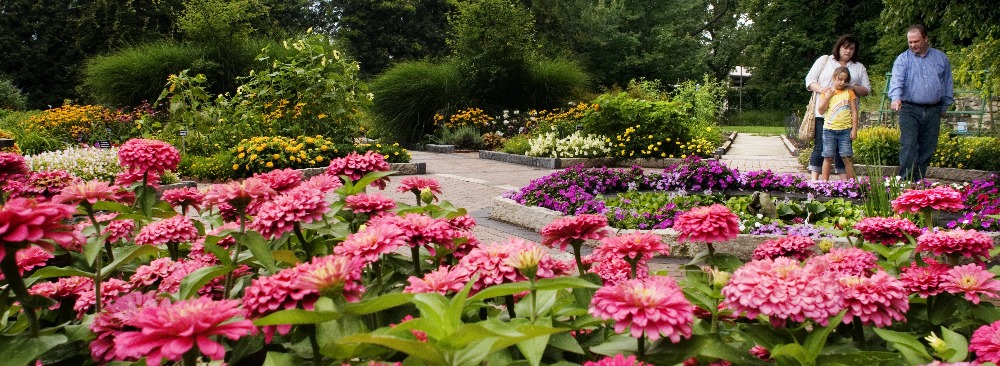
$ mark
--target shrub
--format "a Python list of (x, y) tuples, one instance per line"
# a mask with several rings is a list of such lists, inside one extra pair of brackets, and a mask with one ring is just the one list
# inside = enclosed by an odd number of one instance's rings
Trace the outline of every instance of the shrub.
[(18, 87), (16, 87), (10, 79), (0, 77), (0, 110), (22, 110), (26, 108), (27, 98)]
[(483, 138), (478, 128), (472, 125), (468, 125), (455, 128), (451, 128), (445, 127), (437, 131), (436, 135), (430, 136), (430, 139), (437, 144), (452, 145), (460, 149), (479, 149), (483, 147)]
[(598, 110), (599, 106), (595, 104), (583, 102), (569, 102), (566, 108), (562, 108), (549, 110), (533, 111), (529, 112), (529, 122), (525, 126), (531, 131), (537, 131), (544, 133), (555, 130), (559, 132), (560, 136), (567, 136), (577, 130), (582, 124), (582, 119)]
[[(17, 142), (16, 143), (16, 139), (13, 147), (6, 147), (0, 148), (0, 152), (8, 152), (18, 154), (22, 154)], [(15, 135), (6, 130), (0, 129), (0, 139), (15, 139), (15, 136)]]
[(298, 169), (327, 166), (330, 159), (346, 155), (347, 151), (341, 152), (339, 147), (333, 142), (321, 136), (301, 136), (294, 138), (279, 136), (261, 136), (242, 141), (230, 150), (233, 156), (231, 169), (234, 177), (243, 177), (276, 169), (293, 168)]
[(506, 153), (520, 155), (524, 155), (531, 148), (530, 139), (529, 135), (516, 135), (509, 138), (503, 143), (502, 151)]
[(856, 162), (862, 164), (885, 165), (897, 165), (899, 160), (900, 140), (900, 134), (898, 129), (882, 126), (874, 126), (872, 127), (863, 128), (858, 131), (858, 138), (853, 141), (853, 149)]
[(689, 150), (696, 150), (688, 147), (695, 147), (678, 138), (660, 130), (651, 124), (637, 124), (630, 127), (625, 128), (624, 131), (609, 138), (608, 142), (612, 150), (612, 156), (622, 158), (670, 158), (681, 157)]
[(421, 138), (434, 132), (433, 118), (436, 114), (451, 110), (456, 106), (464, 104), (464, 80), (456, 63), (446, 62), (437, 64), (421, 61), (400, 63), (379, 76), (371, 82), (370, 89), (374, 95), (372, 110), (374, 114), (376, 128), (373, 132), (384, 139), (405, 142), (419, 142)]
[(344, 154), (345, 157), (349, 151), (352, 150), (363, 156), (368, 151), (373, 151), (382, 155), (386, 162), (391, 163), (407, 163), (411, 161), (411, 156), (408, 150), (404, 149), (397, 143), (389, 144), (376, 143), (372, 144), (357, 144), (352, 147), (354, 148), (347, 148), (348, 151), (341, 150)]
[(522, 100), (524, 80), (528, 74), (528, 66), (533, 45), (534, 29), (534, 18), (521, 2), (508, 0), (485, 0), (473, 2), (461, 2), (458, 15), (453, 21), (454, 36), (451, 44), (465, 77), (470, 81), (468, 92), (480, 105), (501, 106), (516, 106)]
[(90, 141), (92, 133), (97, 136), (105, 135), (105, 129), (118, 123), (119, 113), (102, 106), (94, 105), (78, 105), (69, 104), (56, 108), (46, 110), (39, 114), (31, 117), (25, 122), (26, 132), (36, 132), (45, 131), (46, 134), (69, 141)]
[(36, 155), (27, 156), (26, 160), (32, 171), (64, 170), (84, 180), (96, 179), (110, 182), (114, 180), (117, 174), (123, 171), (118, 161), (118, 148), (104, 149), (89, 147), (80, 148), (76, 147), (71, 147), (64, 150), (44, 152)]
[(479, 108), (465, 108), (457, 111), (446, 118), (440, 114), (435, 114), (434, 119), (435, 128), (443, 128), (454, 129), (468, 126), (476, 128), (480, 130), (484, 130), (495, 123), (494, 118), (485, 113), (485, 111)]
[(551, 132), (529, 140), (530, 148), (524, 155), (557, 158), (607, 157), (611, 150), (606, 144), (606, 137), (590, 134), (584, 136), (579, 130), (571, 135), (561, 139), (556, 132)]
[(931, 163), (932, 166), (993, 171), (1000, 170), (1000, 162), (997, 158), (1000, 154), (1000, 139), (993, 137), (950, 137), (943, 133), (939, 141), (938, 148)]
[(508, 139), (496, 133), (487, 133), (482, 136), (483, 140), (483, 147), (488, 150), (494, 151), (502, 148)]
[(82, 87), (93, 101), (103, 104), (118, 105), (137, 105), (143, 101), (156, 99), (162, 89), (168, 76), (185, 69), (204, 69), (204, 52), (196, 46), (174, 41), (160, 41), (123, 49), (115, 53), (88, 59), (84, 65)]
[(525, 79), (525, 91), (522, 95), (522, 105), (531, 106), (537, 108), (557, 108), (568, 101), (575, 100), (581, 97), (585, 94), (590, 82), (590, 76), (575, 62), (563, 59), (555, 59), (553, 60), (539, 60), (529, 63), (528, 75)]
[(587, 114), (581, 118), (585, 132), (612, 135), (623, 134), (628, 128), (638, 126), (645, 127), (650, 134), (655, 133), (675, 141), (686, 141), (689, 137), (689, 128), (679, 104), (674, 102), (649, 101), (636, 99), (623, 92), (601, 94), (593, 103), (598, 105), (593, 113)]
[(194, 179), (211, 181), (216, 180), (234, 178), (234, 170), (232, 169), (233, 161), (233, 156), (231, 152), (223, 150), (216, 152), (213, 156), (184, 155), (178, 167), (178, 172), (180, 175)]

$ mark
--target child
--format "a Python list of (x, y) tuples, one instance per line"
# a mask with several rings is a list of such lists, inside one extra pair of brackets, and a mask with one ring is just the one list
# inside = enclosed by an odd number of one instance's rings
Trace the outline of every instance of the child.
[(822, 180), (829, 180), (829, 175), (833, 164), (834, 152), (838, 151), (844, 162), (847, 179), (855, 179), (855, 174), (852, 162), (853, 151), (852, 146), (852, 140), (856, 139), (858, 127), (858, 111), (857, 98), (853, 91), (847, 87), (851, 79), (850, 71), (845, 67), (837, 67), (833, 74), (833, 88), (824, 91), (820, 96), (818, 110), (824, 114), (823, 139), (823, 150), (822, 155), (824, 159), (822, 170)]

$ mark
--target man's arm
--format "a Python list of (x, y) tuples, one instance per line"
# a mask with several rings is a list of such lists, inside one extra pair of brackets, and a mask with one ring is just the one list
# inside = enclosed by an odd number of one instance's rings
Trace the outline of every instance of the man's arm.
[(906, 82), (905, 78), (908, 71), (908, 63), (905, 58), (906, 53), (904, 52), (897, 57), (893, 64), (888, 95), (891, 101), (891, 109), (896, 111), (900, 110), (902, 103), (902, 92)]

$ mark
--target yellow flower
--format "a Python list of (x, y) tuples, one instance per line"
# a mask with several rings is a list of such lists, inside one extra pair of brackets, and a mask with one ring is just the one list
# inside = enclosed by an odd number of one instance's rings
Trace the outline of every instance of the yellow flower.
[(324, 157), (322, 156), (317, 156), (315, 159), (316, 162), (322, 162), (324, 159)]
[(245, 157), (245, 153), (240, 152), (242, 153), (238, 154), (238, 158), (242, 159), (243, 158)]
[(268, 168), (273, 168), (274, 166), (274, 164), (273, 163), (269, 161), (264, 165)]
[(251, 154), (249, 158), (250, 162), (251, 161), (255, 160), (258, 156), (255, 154)]
[(273, 154), (272, 156), (272, 160), (276, 160), (280, 159), (280, 155), (278, 154)]
[(233, 164), (233, 170), (237, 170), (239, 169), (239, 165), (237, 164)]

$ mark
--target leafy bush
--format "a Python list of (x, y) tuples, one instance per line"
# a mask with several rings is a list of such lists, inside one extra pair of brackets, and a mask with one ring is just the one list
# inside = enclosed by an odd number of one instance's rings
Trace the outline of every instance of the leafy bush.
[(383, 139), (404, 142), (418, 142), (425, 136), (433, 133), (435, 128), (433, 118), (436, 114), (451, 110), (456, 106), (464, 104), (464, 79), (457, 64), (453, 62), (446, 62), (437, 64), (421, 61), (400, 63), (379, 76), (371, 82), (370, 89), (374, 95), (372, 110), (376, 121), (376, 128), (373, 132)]
[(607, 138), (603, 136), (590, 134), (584, 135), (578, 131), (564, 138), (560, 138), (557, 132), (551, 132), (534, 138), (529, 141), (531, 147), (525, 154), (529, 156), (536, 156), (558, 158), (608, 157), (611, 150), (606, 143)]
[(466, 108), (459, 110), (448, 116), (446, 121), (446, 117), (439, 113), (434, 115), (434, 123), (436, 128), (443, 128), (454, 129), (468, 126), (477, 128), (482, 131), (487, 129), (491, 125), (495, 123), (495, 119), (491, 116), (485, 113), (485, 111), (479, 108)]
[(178, 174), (198, 180), (212, 181), (216, 180), (234, 178), (233, 161), (233, 156), (231, 152), (222, 149), (211, 156), (201, 156), (188, 154), (183, 156), (178, 168)]
[(620, 229), (663, 229), (672, 228), (677, 214), (689, 210), (694, 207), (711, 205), (724, 202), (721, 194), (702, 194), (684, 195), (673, 192), (643, 192), (631, 191), (621, 193), (604, 199), (609, 226)]
[(483, 138), (476, 126), (472, 125), (467, 125), (454, 128), (445, 127), (438, 130), (434, 135), (430, 136), (430, 139), (437, 144), (452, 145), (460, 149), (479, 149), (483, 147), (484, 143)]
[(872, 127), (863, 128), (858, 131), (858, 138), (853, 141), (853, 149), (856, 162), (862, 164), (887, 165), (898, 165), (900, 148), (900, 133), (898, 129), (884, 126), (874, 126)]
[(483, 140), (483, 148), (489, 150), (494, 151), (502, 148), (508, 139), (496, 133), (487, 133), (482, 136)]
[(605, 134), (610, 136), (622, 134), (629, 128), (633, 128), (637, 126), (648, 135), (655, 134), (664, 138), (655, 141), (666, 141), (665, 137), (675, 141), (686, 141), (691, 134), (684, 114), (680, 104), (675, 102), (649, 101), (632, 98), (627, 93), (621, 92), (601, 94), (593, 103), (598, 105), (594, 112), (584, 115), (581, 120), (585, 132)]
[(934, 157), (931, 163), (932, 166), (993, 171), (1000, 170), (1000, 162), (998, 158), (1000, 154), (1000, 140), (995, 137), (950, 137), (946, 134), (942, 134)]
[(567, 136), (578, 130), (582, 125), (582, 119), (598, 110), (598, 104), (583, 102), (569, 102), (567, 107), (549, 110), (533, 111), (529, 112), (529, 122), (525, 125), (529, 130), (538, 133), (546, 133), (552, 131), (558, 131), (560, 136)]
[(612, 150), (612, 156), (623, 158), (673, 158), (682, 156), (687, 146), (683, 141), (668, 133), (662, 132), (654, 126), (649, 124), (638, 124), (625, 128), (624, 131), (609, 138), (609, 143)]
[[(8, 152), (18, 154), (22, 154), (17, 142), (16, 143), (16, 139), (13, 147), (6, 147), (0, 148), (0, 152)], [(15, 139), (15, 136), (14, 134), (6, 130), (0, 129), (0, 139)]]
[(534, 18), (521, 2), (506, 0), (485, 0), (472, 2), (461, 2), (458, 15), (452, 23), (454, 34), (452, 41), (452, 47), (459, 62), (464, 75), (470, 82), (468, 92), (480, 105), (495, 106), (518, 106), (523, 97), (523, 83), (528, 74), (528, 66), (533, 45), (534, 27)]
[(563, 59), (555, 59), (553, 60), (538, 60), (530, 62), (527, 76), (524, 80), (525, 90), (521, 97), (522, 105), (548, 109), (557, 108), (568, 101), (578, 99), (585, 94), (590, 82), (590, 76), (575, 62)]
[(118, 123), (118, 113), (102, 106), (96, 105), (78, 105), (68, 104), (63, 106), (47, 110), (26, 120), (25, 126), (28, 132), (35, 132), (44, 131), (48, 134), (69, 141), (89, 141), (92, 133), (100, 135), (105, 132), (104, 127)]
[(26, 108), (27, 98), (18, 87), (16, 87), (10, 79), (0, 77), (0, 110), (22, 110)]
[(516, 135), (509, 138), (503, 143), (502, 151), (510, 154), (525, 155), (527, 151), (531, 148), (530, 139), (529, 135)]
[(114, 105), (137, 105), (143, 101), (154, 100), (160, 93), (168, 76), (185, 69), (193, 69), (204, 72), (203, 51), (195, 45), (172, 41), (160, 41), (127, 48), (112, 54), (94, 57), (87, 60), (83, 69), (82, 86), (91, 99), (98, 103)]
[(244, 140), (231, 149), (233, 157), (230, 169), (235, 177), (243, 177), (276, 169), (293, 168), (297, 169), (304, 168), (322, 167), (327, 165), (331, 159), (346, 155), (348, 151), (341, 152), (341, 146), (321, 136), (301, 136), (294, 138), (279, 136), (263, 136)]

